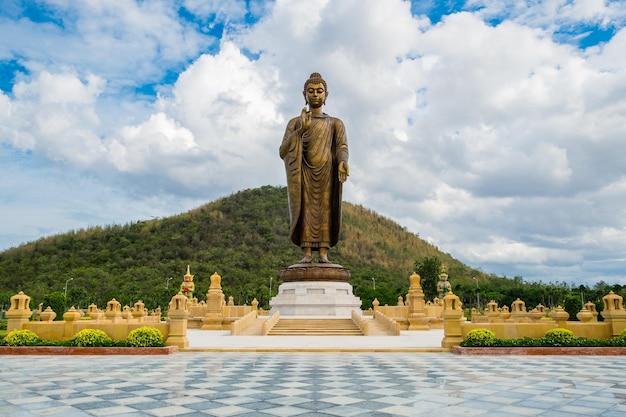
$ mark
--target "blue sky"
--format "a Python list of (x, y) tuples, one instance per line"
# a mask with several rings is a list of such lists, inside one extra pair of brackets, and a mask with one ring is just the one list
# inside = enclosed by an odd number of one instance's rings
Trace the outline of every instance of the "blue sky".
[(468, 264), (487, 272), (549, 282), (594, 283), (601, 280), (626, 285), (626, 163), (623, 157), (626, 119), (626, 5), (617, 1), (490, 1), (312, 0), (246, 1), (192, 0), (168, 1), (4, 1), (0, 18), (0, 250), (69, 230), (174, 215), (246, 188), (286, 183), (278, 148), (287, 121), (300, 112), (302, 83), (312, 71), (320, 71), (330, 85), (326, 112), (341, 118), (348, 128), (351, 173), (343, 199), (373, 209)]

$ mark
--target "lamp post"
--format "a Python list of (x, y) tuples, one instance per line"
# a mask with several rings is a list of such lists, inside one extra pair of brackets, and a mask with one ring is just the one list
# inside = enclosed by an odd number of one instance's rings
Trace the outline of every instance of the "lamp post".
[(169, 283), (173, 278), (174, 277), (169, 277), (166, 281), (166, 290), (170, 289), (169, 288)]
[(74, 278), (70, 278), (67, 280), (66, 281), (64, 289), (64, 298), (67, 298), (67, 290), (69, 281), (72, 281), (73, 279)]
[(581, 284), (579, 287), (581, 299), (581, 303), (584, 308), (585, 303), (584, 302), (584, 292), (585, 286)]
[(373, 288), (375, 291), (376, 285), (376, 281), (374, 277), (370, 278), (372, 279), (373, 284)]
[(269, 299), (271, 299), (272, 295), (272, 283), (273, 277), (270, 277), (269, 284)]
[(476, 281), (477, 293), (477, 309), (480, 310), (480, 297), (479, 288), (478, 279), (476, 277), (472, 277), (472, 279)]

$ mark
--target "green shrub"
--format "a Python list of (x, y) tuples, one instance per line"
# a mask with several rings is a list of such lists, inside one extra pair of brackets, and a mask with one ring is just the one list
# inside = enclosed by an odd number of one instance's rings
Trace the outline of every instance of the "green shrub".
[(607, 345), (614, 347), (626, 347), (626, 336), (622, 337), (620, 335), (620, 337), (609, 339), (607, 341)]
[(622, 330), (619, 336), (619, 338), (624, 339), (626, 339), (626, 329), (625, 329), (623, 330)]
[(561, 328), (552, 329), (546, 332), (545, 337), (537, 338), (525, 337), (514, 339), (501, 339), (494, 337), (491, 341), (491, 336), (492, 332), (488, 329), (480, 328), (468, 332), (466, 339), (459, 345), (463, 347), (562, 347), (626, 347), (626, 331), (622, 332), (619, 337), (607, 339), (591, 339), (583, 337), (577, 337), (569, 330)]
[(112, 340), (107, 333), (101, 330), (95, 329), (83, 329), (76, 334), (72, 339), (72, 346), (85, 347), (96, 347), (111, 346)]
[(41, 344), (41, 339), (33, 332), (30, 330), (14, 330), (9, 333), (5, 336), (4, 340), (7, 346), (33, 346)]
[(561, 328), (554, 328), (556, 329), (551, 329), (546, 332), (543, 338), (547, 346), (571, 346), (576, 344), (576, 339), (577, 339), (572, 331), (567, 329)]
[(540, 338), (523, 337), (516, 339), (497, 339), (493, 346), (506, 347), (539, 347), (543, 345), (543, 340)]
[(151, 327), (144, 326), (130, 332), (126, 340), (128, 346), (135, 347), (158, 347), (163, 346), (163, 336), (159, 330)]
[(474, 329), (469, 332), (468, 333), (462, 345), (462, 346), (475, 347), (482, 347), (493, 346), (496, 341), (495, 333), (493, 331), (483, 328), (477, 328), (479, 329)]

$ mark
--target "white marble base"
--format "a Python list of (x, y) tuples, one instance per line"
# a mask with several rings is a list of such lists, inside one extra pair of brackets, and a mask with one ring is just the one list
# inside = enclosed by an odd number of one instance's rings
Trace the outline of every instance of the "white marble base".
[(361, 302), (360, 298), (354, 296), (352, 286), (346, 282), (306, 281), (300, 282), (287, 282), (279, 285), (279, 294), (270, 300), (270, 315), (279, 310), (281, 316), (325, 316), (350, 318), (353, 310), (360, 312)]

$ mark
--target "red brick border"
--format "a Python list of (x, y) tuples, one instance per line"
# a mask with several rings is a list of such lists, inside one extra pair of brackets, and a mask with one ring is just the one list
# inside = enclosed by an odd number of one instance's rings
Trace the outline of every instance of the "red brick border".
[(626, 347), (467, 347), (453, 346), (452, 353), (460, 355), (580, 355), (603, 356), (622, 356), (626, 355)]
[(0, 346), (0, 355), (166, 355), (178, 352), (178, 346), (154, 347), (71, 347), (49, 346), (22, 346), (18, 347), (4, 346)]

